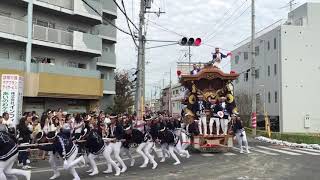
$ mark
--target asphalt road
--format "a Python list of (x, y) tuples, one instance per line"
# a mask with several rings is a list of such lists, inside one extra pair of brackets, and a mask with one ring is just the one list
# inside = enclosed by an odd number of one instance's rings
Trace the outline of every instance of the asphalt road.
[[(216, 180), (240, 180), (246, 179), (267, 180), (271, 179), (280, 180), (320, 180), (320, 151), (300, 149), (289, 149), (285, 147), (274, 146), (257, 142), (250, 142), (251, 154), (240, 154), (238, 150), (234, 149), (227, 153), (218, 153), (192, 154), (191, 159), (180, 158), (183, 164), (176, 166), (172, 165), (174, 161), (170, 159), (163, 163), (159, 163), (157, 170), (152, 170), (150, 165), (146, 168), (142, 169), (138, 167), (141, 163), (141, 157), (136, 158), (136, 167), (129, 167), (128, 171), (118, 177), (111, 175), (107, 176), (101, 173), (106, 169), (106, 165), (102, 162), (99, 166), (100, 174), (93, 177), (88, 176), (86, 172), (87, 168), (78, 168), (77, 170), (82, 180), (100, 180), (104, 179), (117, 180), (172, 180), (176, 179), (193, 180), (205, 180), (209, 179)], [(31, 180), (45, 180), (50, 178), (52, 173), (48, 167), (48, 163), (42, 161), (31, 165), (39, 167), (34, 169)], [(67, 172), (62, 170), (62, 174), (59, 180), (71, 180), (72, 178)], [(127, 160), (125, 164), (130, 164)]]

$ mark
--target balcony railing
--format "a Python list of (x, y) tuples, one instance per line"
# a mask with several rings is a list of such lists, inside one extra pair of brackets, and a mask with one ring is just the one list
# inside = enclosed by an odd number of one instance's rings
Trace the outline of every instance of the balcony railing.
[(110, 12), (114, 15), (118, 14), (117, 13), (117, 7), (113, 0), (102, 0), (102, 7), (105, 12)]
[(59, 7), (68, 9), (73, 10), (73, 0), (38, 0), (36, 1), (44, 2), (49, 4), (54, 5)]
[(116, 65), (116, 54), (114, 53), (109, 53), (103, 52), (101, 57), (99, 57), (97, 58), (97, 62), (109, 64), (114, 65)]
[(2, 32), (14, 35), (25, 37), (27, 37), (27, 23), (23, 21), (11, 18), (4, 16), (0, 16), (0, 32)]
[(0, 58), (0, 69), (8, 69), (20, 71), (24, 71), (25, 67), (25, 62), (23, 61), (8, 59), (4, 59)]
[(105, 80), (103, 81), (104, 85), (104, 91), (115, 91), (115, 80)]
[(63, 75), (70, 76), (87, 77), (99, 79), (101, 75), (100, 76), (100, 71), (94, 70), (83, 69), (79, 68), (75, 68), (63, 66), (54, 65), (46, 64), (34, 64), (38, 66), (38, 71), (36, 72), (43, 73), (59, 74)]
[(33, 25), (33, 39), (49, 42), (65, 45), (72, 46), (73, 38), (73, 33), (61, 30), (49, 28), (37, 25)]
[(99, 24), (101, 25), (97, 25), (94, 27), (93, 34), (99, 35), (104, 39), (112, 40), (116, 40), (117, 36), (117, 32), (116, 28), (110, 25)]

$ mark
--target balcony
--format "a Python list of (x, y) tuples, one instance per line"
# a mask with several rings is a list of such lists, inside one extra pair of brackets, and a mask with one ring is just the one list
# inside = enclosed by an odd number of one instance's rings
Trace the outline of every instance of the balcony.
[[(91, 6), (99, 12), (100, 13), (98, 14), (83, 2), (82, 0), (34, 0), (34, 5), (40, 7), (56, 11), (65, 13), (75, 17), (78, 17), (87, 19), (87, 20), (95, 22), (96, 24), (100, 24), (102, 20), (102, 18), (99, 14), (102, 14), (102, 6), (101, 1), (93, 0), (86, 0)], [(22, 0), (24, 1), (28, 3), (28, 0)]]
[(104, 86), (103, 90), (103, 94), (115, 94), (115, 80), (108, 80), (104, 79), (103, 82), (103, 88)]
[(37, 25), (33, 25), (33, 38), (34, 40), (38, 40), (48, 42), (62, 45), (71, 46), (73, 45), (73, 33), (71, 32), (55, 29), (45, 27)]
[(97, 60), (97, 65), (100, 66), (111, 67), (116, 68), (116, 54), (112, 52), (113, 53), (109, 52), (103, 52), (101, 57), (98, 57)]
[(104, 13), (109, 14), (113, 16), (115, 19), (117, 16), (117, 7), (115, 3), (114, 4), (113, 0), (103, 0), (102, 3), (103, 14)]
[(113, 42), (116, 42), (117, 35), (117, 31), (116, 28), (110, 25), (100, 24), (101, 25), (96, 25), (93, 30), (93, 34), (98, 35), (103, 39), (106, 40)]
[(99, 36), (85, 33), (74, 31), (73, 34), (73, 50), (84, 52), (88, 52), (94, 54), (101, 55), (102, 53), (102, 40)]
[[(102, 40), (99, 36), (80, 32), (75, 31), (73, 32), (63, 31), (65, 30), (54, 29), (33, 24), (33, 44), (43, 46), (61, 49), (72, 51), (79, 51), (88, 53), (96, 55), (101, 55), (102, 44)], [(3, 38), (26, 43), (27, 41), (27, 22), (20, 20), (7, 17), (3, 16), (0, 16), (0, 38)]]
[(60, 66), (51, 65), (47, 64), (31, 64), (32, 73), (25, 73), (25, 62), (16, 60), (0, 59), (0, 76), (3, 74), (18, 74), (25, 77), (25, 82), (24, 95), (28, 97), (45, 97), (68, 98), (91, 99), (99, 99), (103, 94), (103, 82), (100, 78), (100, 72), (95, 70), (90, 70)]

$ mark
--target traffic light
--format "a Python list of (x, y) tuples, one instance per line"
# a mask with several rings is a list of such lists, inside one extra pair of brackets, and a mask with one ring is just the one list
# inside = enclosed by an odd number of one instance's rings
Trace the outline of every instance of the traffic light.
[(195, 38), (197, 39), (191, 38), (183, 37), (179, 42), (180, 45), (183, 46), (200, 46), (202, 41), (201, 38)]

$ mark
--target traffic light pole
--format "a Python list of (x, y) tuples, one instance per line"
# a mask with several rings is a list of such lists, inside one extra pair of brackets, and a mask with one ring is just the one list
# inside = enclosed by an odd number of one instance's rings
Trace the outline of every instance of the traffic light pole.
[(191, 48), (192, 47), (188, 46), (188, 52), (189, 66), (189, 73), (191, 70)]
[(143, 114), (142, 115), (143, 109), (144, 97), (143, 92), (144, 94), (144, 72), (145, 74), (144, 67), (144, 46), (145, 48), (144, 42), (145, 44), (143, 32), (143, 27), (145, 23), (145, 1), (143, 0), (141, 0), (140, 4), (139, 25), (139, 35), (138, 39), (139, 41), (138, 48), (138, 52), (137, 69), (138, 69), (136, 85), (135, 104), (135, 110), (137, 114), (138, 117), (142, 118)]
[(255, 35), (255, 0), (252, 0), (252, 20), (251, 25), (252, 27), (251, 45), (251, 52), (252, 56), (251, 63), (251, 71), (252, 77), (251, 82), (252, 100), (252, 110), (251, 121), (253, 130), (252, 133), (255, 137), (256, 133), (256, 100), (255, 83), (255, 49), (254, 45)]

